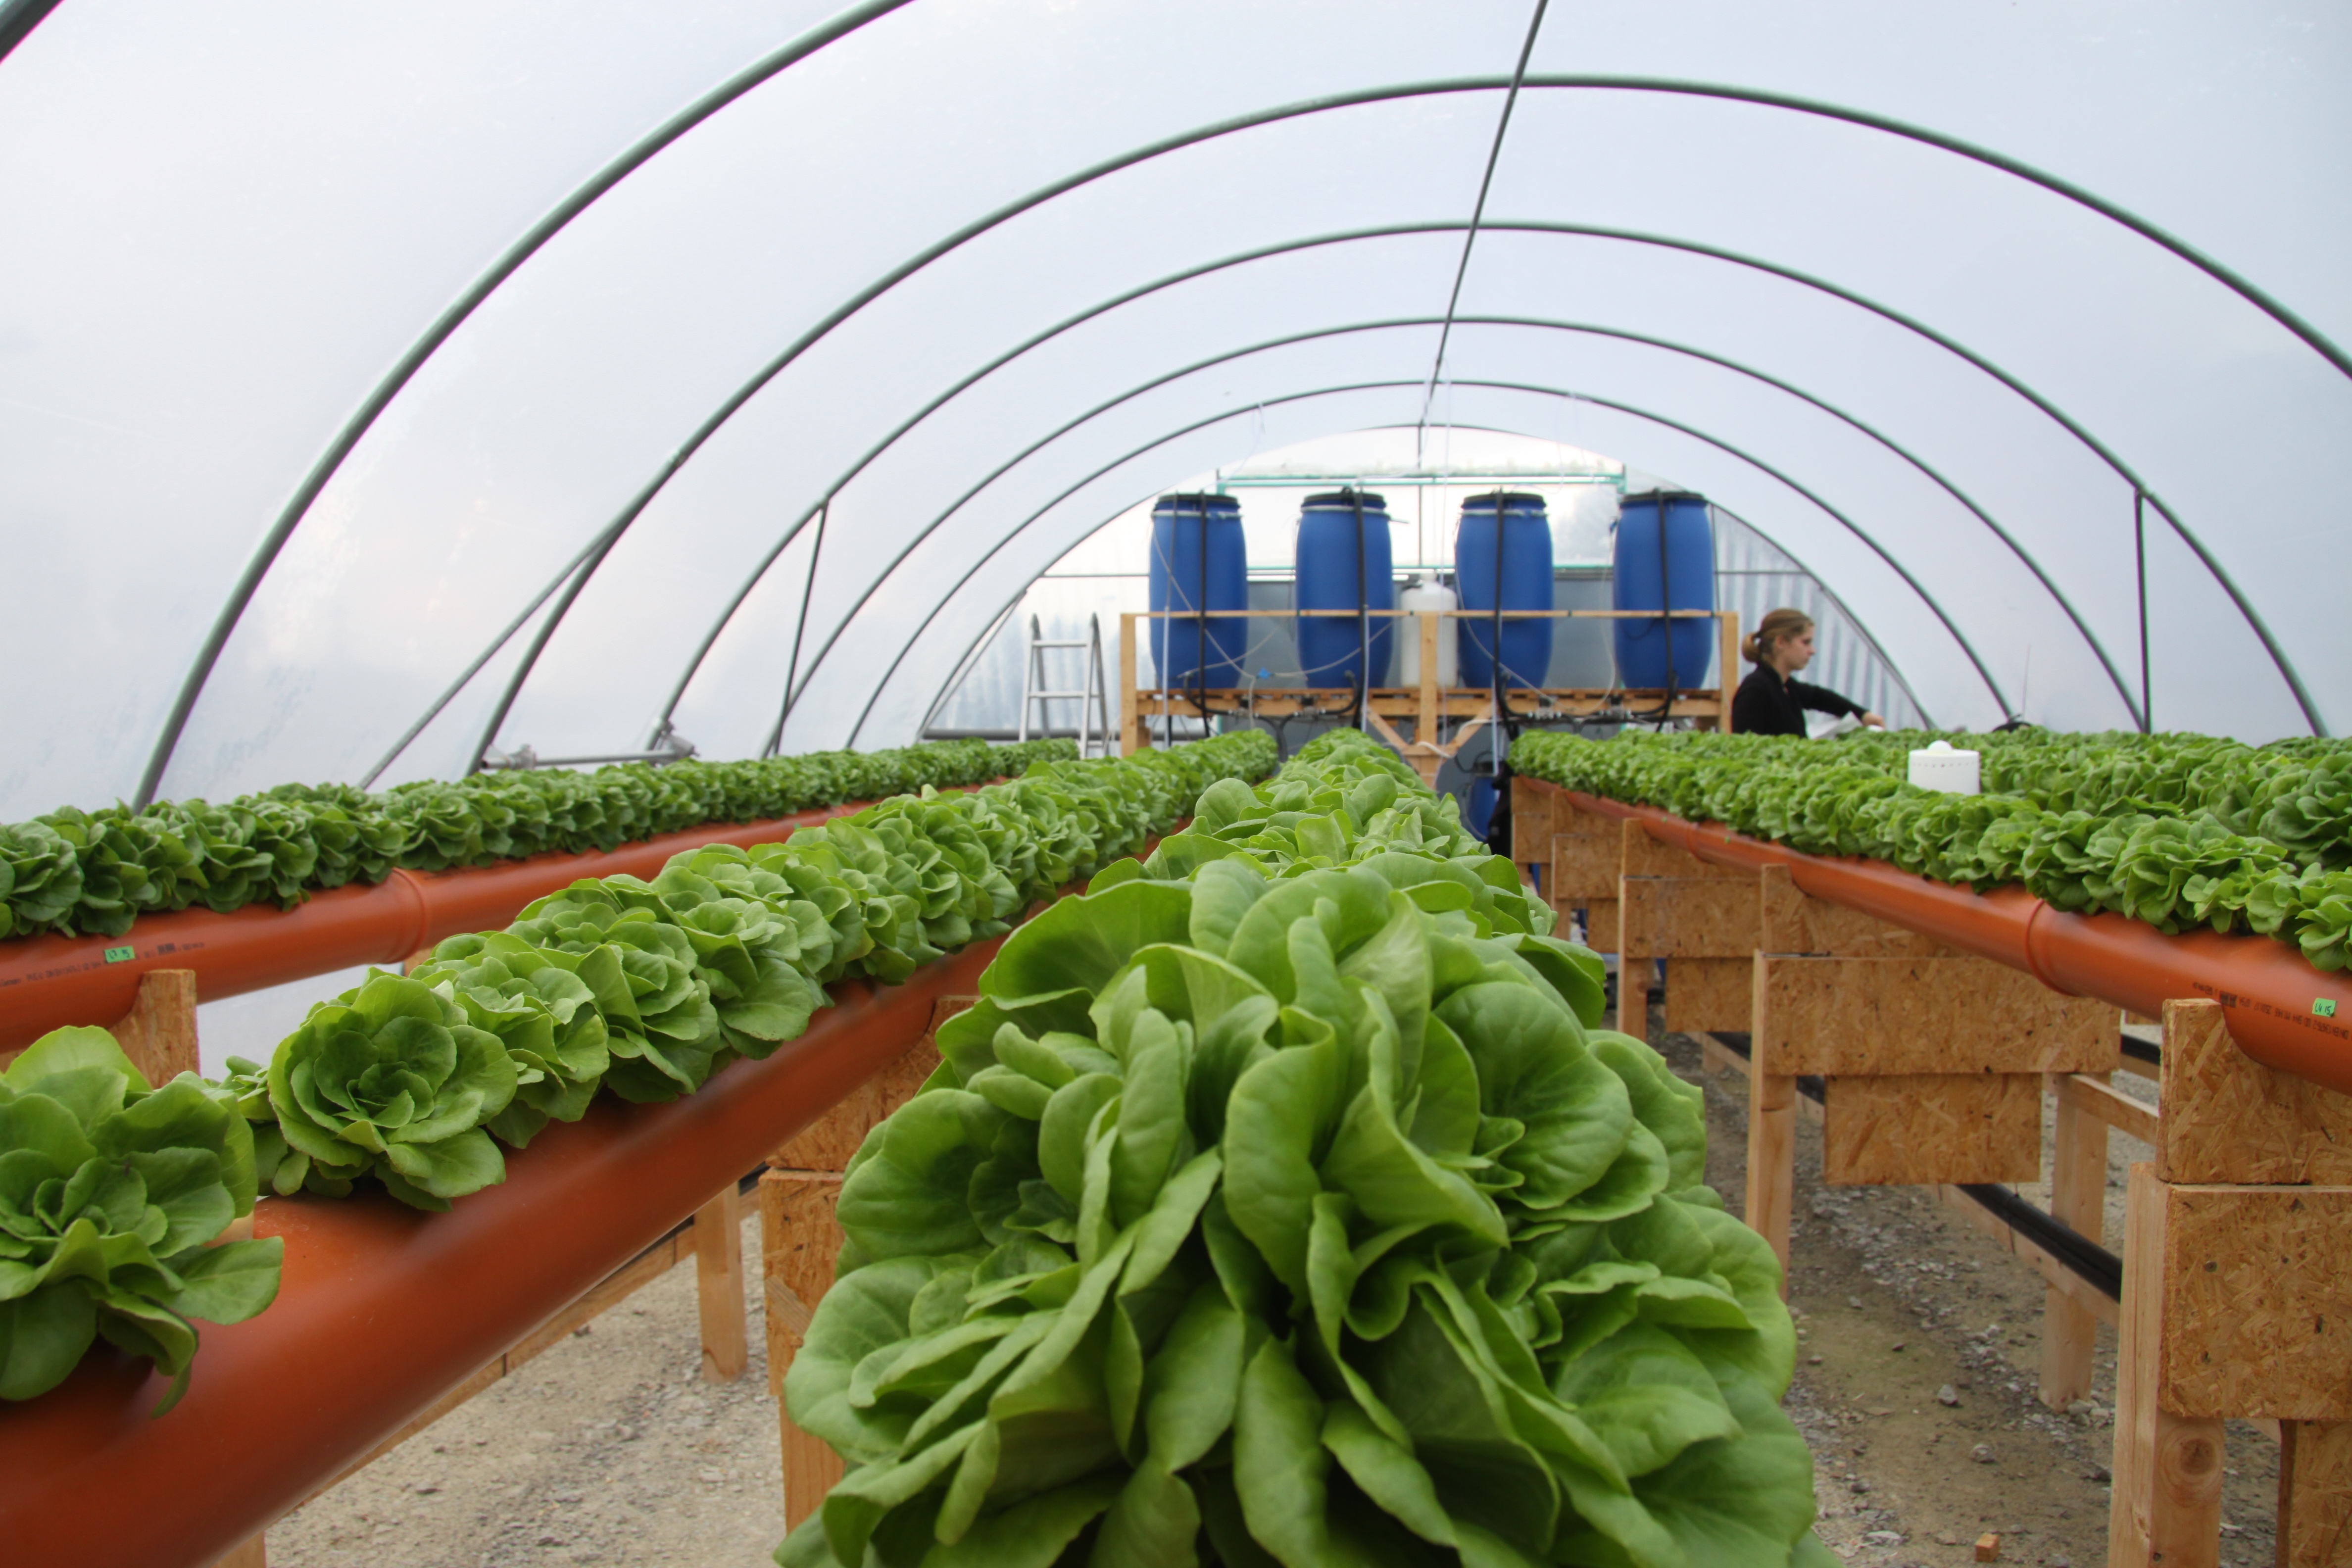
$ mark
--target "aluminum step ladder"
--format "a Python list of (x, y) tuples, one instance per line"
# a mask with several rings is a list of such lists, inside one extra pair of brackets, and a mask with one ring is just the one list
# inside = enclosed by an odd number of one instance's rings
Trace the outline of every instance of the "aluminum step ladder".
[[(1099, 615), (1089, 615), (1088, 635), (1086, 638), (1044, 639), (1038, 617), (1034, 613), (1030, 619), (1018, 739), (1024, 742), (1030, 738), (1033, 711), (1040, 735), (1051, 733), (1050, 714), (1045, 705), (1053, 701), (1076, 700), (1080, 705), (1076, 734), (1081, 757), (1109, 753), (1110, 735)], [(1080, 689), (1049, 689), (1045, 654), (1060, 650), (1083, 650), (1086, 668)]]

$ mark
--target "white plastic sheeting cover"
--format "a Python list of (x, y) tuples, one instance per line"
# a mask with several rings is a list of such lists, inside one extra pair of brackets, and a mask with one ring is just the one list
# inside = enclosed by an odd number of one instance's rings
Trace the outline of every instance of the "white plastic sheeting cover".
[(14, 677), (0, 687), (0, 818), (140, 794), (220, 795), (295, 778), (398, 779), (462, 773), (485, 742), (560, 754), (644, 748), (666, 717), (710, 755), (908, 740), (968, 650), (1035, 574), (1105, 520), (1186, 473), (1332, 432), (1433, 420), (1573, 439), (1719, 500), (1854, 611), (1925, 709), (1947, 724), (2140, 722), (2271, 737), (2352, 724), (2352, 630), (2328, 519), (2352, 489), (2349, 14), (2329, 5), (1678, 3), (1551, 9), (1511, 2), (880, 0), (857, 7), (716, 0), (688, 7), (471, 0), (323, 7), (279, 0), (63, 0), (0, 65), (0, 515)]

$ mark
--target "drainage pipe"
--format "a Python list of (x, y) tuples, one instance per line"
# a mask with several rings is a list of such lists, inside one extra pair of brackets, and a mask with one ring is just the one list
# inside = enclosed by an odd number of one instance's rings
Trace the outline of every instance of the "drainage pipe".
[(1720, 825), (1696, 825), (1660, 809), (1562, 790), (1579, 810), (1640, 822), (1652, 837), (1713, 864), (1751, 868), (1785, 864), (1801, 890), (1905, 927), (1961, 950), (2026, 971), (2060, 993), (2096, 997), (2141, 1015), (2158, 1016), (2167, 999), (2203, 997), (2220, 1002), (2235, 1043), (2258, 1062), (2338, 1091), (2352, 1094), (2352, 973), (2325, 974), (2291, 945), (2260, 936), (2225, 936), (2202, 930), (2174, 936), (2120, 915), (2063, 913), (2018, 886), (1979, 893), (1927, 879), (1875, 860), (1812, 856), (1740, 835)]
[(189, 1568), (209, 1563), (274, 1521), (675, 1226), (926, 1034), (937, 999), (971, 993), (1002, 940), (977, 943), (889, 988), (845, 982), (806, 1032), (762, 1062), (737, 1061), (696, 1093), (665, 1106), (632, 1106), (601, 1096), (580, 1123), (553, 1125), (508, 1161), (508, 1179), (432, 1215), (407, 1208), (378, 1192), (347, 1200), (266, 1198), (256, 1209), (256, 1235), (286, 1238), (283, 1285), (274, 1306), (246, 1324), (206, 1326), (187, 1394), (166, 1417), (149, 1418), (166, 1382), (101, 1343), (58, 1390), (20, 1405), (0, 1405), (0, 1514), (10, 1568)]
[(796, 828), (861, 811), (875, 803), (862, 800), (747, 824), (715, 824), (667, 834), (606, 852), (552, 852), (484, 868), (435, 873), (395, 869), (379, 885), (354, 884), (316, 894), (289, 911), (264, 902), (223, 914), (199, 909), (142, 917), (124, 937), (47, 935), (0, 942), (0, 1053), (16, 1050), (56, 1027), (109, 1024), (131, 1011), (141, 974), (158, 967), (195, 970), (200, 999), (215, 1000), (363, 963), (391, 965), (454, 933), (506, 927), (531, 901), (583, 879), (629, 874), (650, 879), (674, 854), (712, 844), (757, 845), (783, 839)]

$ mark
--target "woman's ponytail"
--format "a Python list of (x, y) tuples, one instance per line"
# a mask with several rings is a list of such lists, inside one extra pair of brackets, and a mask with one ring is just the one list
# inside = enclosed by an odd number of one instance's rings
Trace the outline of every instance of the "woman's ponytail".
[(1743, 639), (1740, 652), (1748, 663), (1760, 665), (1767, 663), (1774, 648), (1784, 639), (1801, 636), (1814, 626), (1811, 617), (1796, 609), (1784, 607), (1771, 610), (1765, 615), (1755, 632)]

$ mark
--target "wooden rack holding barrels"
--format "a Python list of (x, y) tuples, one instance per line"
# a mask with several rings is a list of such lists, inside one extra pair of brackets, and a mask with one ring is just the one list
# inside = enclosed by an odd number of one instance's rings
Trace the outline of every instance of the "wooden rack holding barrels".
[[(1443, 763), (1495, 718), (1496, 692), (1484, 687), (1441, 687), (1437, 682), (1442, 622), (1552, 619), (1714, 619), (1717, 624), (1717, 668), (1727, 674), (1739, 669), (1739, 616), (1734, 611), (1471, 610), (1436, 611), (1340, 609), (1281, 612), (1282, 616), (1415, 621), (1419, 639), (1418, 686), (1372, 688), (1368, 696), (1368, 725), (1432, 784)], [(1242, 620), (1251, 618), (1245, 611), (1124, 612), (1120, 618), (1120, 755), (1130, 755), (1147, 746), (1152, 720), (1232, 717), (1289, 719), (1322, 715), (1353, 721), (1357, 694), (1354, 688), (1192, 687), (1143, 688), (1140, 683), (1139, 622)], [(1670, 694), (1663, 689), (1513, 688), (1502, 699), (1514, 719), (1586, 717), (1622, 708), (1653, 718), (1687, 718), (1702, 728), (1730, 730), (1729, 688), (1682, 688)], [(1449, 740), (1444, 731), (1454, 721), (1464, 721)], [(1412, 728), (1409, 740), (1395, 726), (1401, 722)]]
[[(1789, 1262), (1799, 1077), (1821, 1075), (1824, 1183), (1928, 1184), (2040, 1270), (2047, 1283), (2040, 1396), (2057, 1409), (2089, 1393), (2097, 1323), (2120, 1330), (2109, 1568), (2213, 1564), (2219, 1560), (2224, 1418), (2274, 1426), (2282, 1445), (2277, 1561), (2294, 1568), (2352, 1563), (2352, 1355), (2343, 1346), (2352, 1314), (2352, 1096), (2256, 1062), (2233, 1041), (2222, 997), (2165, 1001), (2158, 1110), (2116, 1091), (2110, 1076), (2127, 1067), (2115, 1004), (2053, 992), (2031, 974), (1798, 889), (1787, 866), (1712, 864), (1655, 837), (1646, 822), (1580, 808), (1566, 790), (1515, 779), (1512, 850), (1563, 919), (1580, 912), (1591, 946), (1618, 954), (1620, 1014), (1644, 1034), (1651, 960), (1669, 961), (1664, 1026), (1701, 1037), (1715, 1065), (1737, 1065), (1749, 1081), (1747, 1218)], [(2111, 1126), (2154, 1144), (2158, 1159), (2132, 1167), (2119, 1292), (2111, 1298), (1958, 1191), (1960, 1185), (2040, 1180), (2043, 1092), (2057, 1100), (2051, 1218), (2098, 1247)], [(1744, 1060), (1715, 1037), (1740, 1033), (1749, 1040)]]

